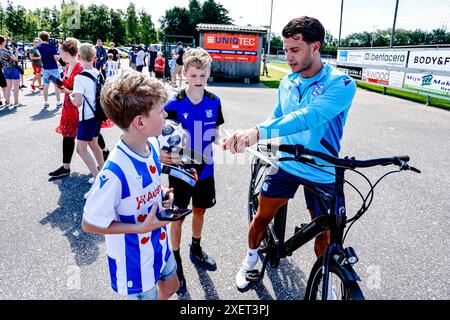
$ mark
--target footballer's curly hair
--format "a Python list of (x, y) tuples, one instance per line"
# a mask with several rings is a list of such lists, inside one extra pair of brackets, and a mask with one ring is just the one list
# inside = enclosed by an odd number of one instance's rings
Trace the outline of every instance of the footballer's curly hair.
[(102, 89), (101, 94), (101, 104), (106, 115), (119, 127), (124, 130), (128, 128), (135, 117), (141, 115), (148, 115), (157, 103), (166, 103), (168, 99), (168, 92), (164, 85), (159, 81), (153, 78), (148, 77), (137, 71), (127, 70), (108, 79)]
[(201, 69), (210, 68), (211, 66), (212, 59), (208, 52), (204, 49), (200, 47), (198, 47), (194, 49), (192, 48), (187, 50), (183, 56), (183, 61), (184, 69), (186, 70), (190, 67), (195, 67)]
[(321, 45), (321, 50), (324, 44), (325, 30), (322, 24), (318, 19), (306, 16), (301, 17), (290, 20), (284, 28), (281, 35), (285, 38), (296, 37), (297, 34), (301, 34), (304, 41), (310, 44), (311, 42), (319, 41)]

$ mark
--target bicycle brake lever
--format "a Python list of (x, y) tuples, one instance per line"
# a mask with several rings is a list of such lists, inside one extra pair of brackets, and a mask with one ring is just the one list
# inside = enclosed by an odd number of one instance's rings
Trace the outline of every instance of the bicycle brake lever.
[(409, 170), (417, 173), (421, 173), (421, 170), (418, 169), (414, 167), (410, 166), (409, 165)]

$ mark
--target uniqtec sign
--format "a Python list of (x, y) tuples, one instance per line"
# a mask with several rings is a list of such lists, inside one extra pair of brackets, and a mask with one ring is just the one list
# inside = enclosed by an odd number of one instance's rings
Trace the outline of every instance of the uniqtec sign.
[(249, 62), (257, 62), (258, 44), (258, 35), (236, 34), (212, 33), (204, 33), (204, 47), (211, 56), (213, 60), (224, 61)]
[(441, 96), (450, 97), (450, 77), (437, 75), (418, 73), (406, 73), (403, 88), (432, 94)]
[(450, 72), (450, 49), (448, 50), (424, 50), (410, 51), (409, 61), (408, 64), (408, 68), (411, 68), (425, 70), (442, 71), (446, 71)]

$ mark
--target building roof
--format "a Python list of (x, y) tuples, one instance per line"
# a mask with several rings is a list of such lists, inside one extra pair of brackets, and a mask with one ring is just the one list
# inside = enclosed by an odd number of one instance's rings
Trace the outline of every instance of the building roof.
[(237, 32), (260, 33), (267, 33), (267, 29), (262, 27), (250, 26), (227, 25), (222, 24), (198, 24), (197, 26), (197, 30), (200, 31), (206, 30), (209, 31), (218, 31)]

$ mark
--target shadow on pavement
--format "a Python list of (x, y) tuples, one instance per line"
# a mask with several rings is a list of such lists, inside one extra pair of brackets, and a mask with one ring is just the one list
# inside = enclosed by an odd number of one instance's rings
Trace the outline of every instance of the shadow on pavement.
[(201, 285), (205, 293), (205, 300), (220, 300), (220, 297), (219, 297), (216, 289), (214, 284), (207, 271), (204, 269), (195, 265), (195, 268), (198, 274), (199, 278), (199, 282)]
[(60, 107), (59, 109), (53, 108), (55, 109), (48, 110), (48, 108), (42, 108), (39, 113), (34, 115), (30, 117), (33, 121), (44, 120), (49, 119), (53, 117), (58, 114), (58, 111), (60, 111)]
[(78, 266), (88, 265), (94, 262), (100, 254), (98, 244), (104, 241), (104, 236), (86, 233), (82, 229), (81, 225), (84, 203), (85, 205), (84, 194), (89, 190), (90, 186), (88, 182), (89, 176), (75, 173), (70, 176), (58, 179), (48, 180), (58, 185), (60, 192), (60, 197), (58, 202), (59, 207), (49, 214), (39, 222), (43, 225), (50, 224), (52, 228), (59, 228), (68, 239), (73, 252), (75, 253), (75, 261)]
[(17, 112), (17, 108), (11, 108), (13, 107), (8, 108), (3, 105), (1, 106), (0, 107), (0, 117), (6, 116), (10, 114), (12, 114)]
[[(275, 297), (273, 297), (262, 281), (250, 285), (250, 287), (244, 291), (254, 290), (260, 300), (303, 300), (306, 288), (307, 278), (303, 271), (299, 269), (297, 265), (291, 262), (287, 259), (281, 259), (278, 268), (272, 268), (269, 263), (265, 274), (265, 278), (268, 278), (272, 285)], [(259, 256), (263, 259), (263, 256)]]

